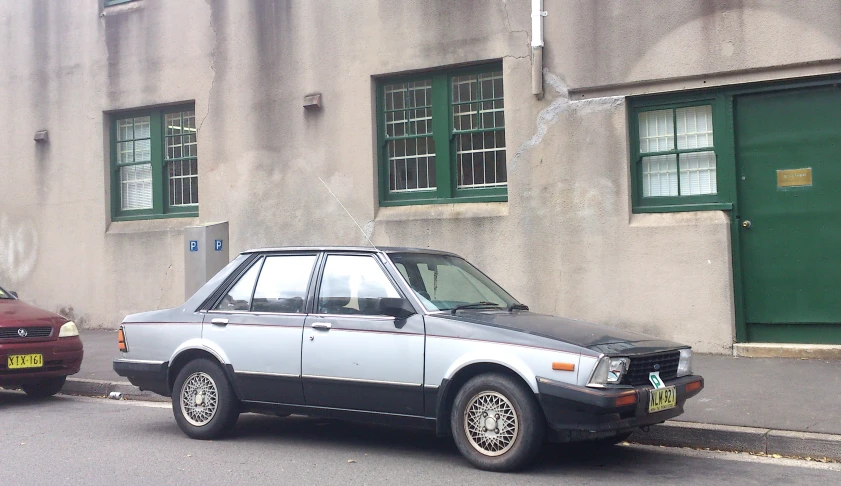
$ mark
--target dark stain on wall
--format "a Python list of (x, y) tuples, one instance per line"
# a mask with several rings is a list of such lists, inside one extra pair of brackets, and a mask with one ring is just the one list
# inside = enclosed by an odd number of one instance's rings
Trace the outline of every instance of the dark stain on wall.
[(279, 94), (283, 92), (281, 88), (284, 84), (284, 68), (294, 70), (294, 66), (289, 65), (289, 51), (292, 45), (291, 39), (295, 32), (290, 32), (293, 28), (290, 21), (292, 7), (290, 0), (268, 0), (250, 3), (253, 23), (255, 29), (254, 38), (257, 57), (254, 89), (252, 101), (255, 115), (254, 126), (257, 146), (262, 150), (279, 151), (284, 143), (276, 134), (282, 131), (286, 123), (282, 112)]

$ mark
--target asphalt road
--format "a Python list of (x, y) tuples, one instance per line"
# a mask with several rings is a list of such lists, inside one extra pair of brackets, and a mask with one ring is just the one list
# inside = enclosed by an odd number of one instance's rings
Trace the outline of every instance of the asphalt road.
[(197, 441), (186, 438), (177, 427), (167, 404), (60, 396), (41, 402), (33, 402), (20, 393), (0, 391), (0, 435), (3, 449), (0, 455), (0, 484), (156, 484), (236, 484), (240, 485), (367, 484), (422, 485), (445, 484), (611, 484), (634, 485), (671, 484), (840, 484), (841, 465), (736, 454), (635, 446), (618, 446), (599, 456), (568, 447), (549, 446), (533, 469), (515, 474), (495, 474), (475, 470), (462, 459), (450, 441), (425, 432), (358, 425), (299, 417), (280, 418), (243, 414), (232, 438), (219, 441)]

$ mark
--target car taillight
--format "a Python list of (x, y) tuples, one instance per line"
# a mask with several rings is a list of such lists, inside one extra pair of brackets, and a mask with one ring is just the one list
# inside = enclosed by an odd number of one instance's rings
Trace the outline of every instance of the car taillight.
[(128, 352), (127, 347), (125, 339), (124, 329), (121, 327), (118, 332), (118, 346), (120, 351), (123, 352)]

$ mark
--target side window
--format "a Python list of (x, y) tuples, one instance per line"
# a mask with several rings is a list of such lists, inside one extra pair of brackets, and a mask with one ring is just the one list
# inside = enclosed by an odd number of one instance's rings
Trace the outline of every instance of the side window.
[(293, 256), (277, 256), (267, 257), (260, 274), (254, 294), (252, 306), (252, 312), (297, 313), (303, 313), (307, 289), (313, 266), (316, 259), (316, 255), (297, 255)]
[(318, 313), (325, 314), (378, 315), (379, 304), (380, 298), (398, 298), (399, 294), (381, 268), (373, 258), (368, 256), (342, 255), (329, 255), (326, 262), (318, 300)]
[(253, 265), (227, 293), (213, 310), (224, 311), (249, 311), (250, 307), (252, 294), (261, 265), (259, 261)]

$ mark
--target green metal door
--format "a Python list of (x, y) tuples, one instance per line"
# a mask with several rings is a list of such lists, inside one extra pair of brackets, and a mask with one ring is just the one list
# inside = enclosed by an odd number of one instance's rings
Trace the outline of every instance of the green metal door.
[(834, 86), (748, 95), (736, 98), (734, 116), (736, 139), (739, 241), (747, 340), (755, 342), (827, 343), (841, 344), (841, 90)]

